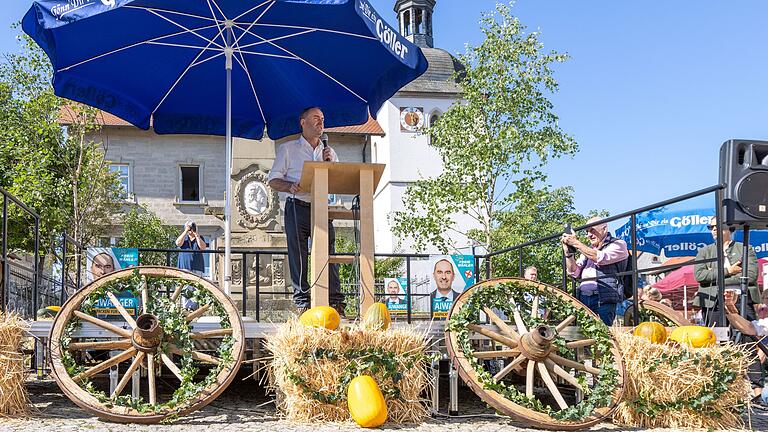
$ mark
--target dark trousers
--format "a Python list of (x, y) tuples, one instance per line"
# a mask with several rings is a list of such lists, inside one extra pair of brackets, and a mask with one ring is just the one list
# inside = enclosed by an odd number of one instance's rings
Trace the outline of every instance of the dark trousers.
[(599, 316), (602, 321), (608, 326), (612, 326), (616, 315), (616, 303), (603, 303), (599, 302), (599, 295), (596, 294), (589, 296), (579, 294), (579, 300), (592, 311)]
[[(309, 307), (311, 302), (310, 293), (310, 285), (307, 280), (309, 269), (308, 257), (309, 253), (309, 239), (311, 235), (311, 206), (307, 203), (290, 198), (286, 200), (284, 221), (287, 240), (290, 275), (293, 289), (294, 304), (298, 307)], [(340, 291), (338, 264), (329, 264), (329, 304), (334, 305), (343, 305), (345, 299)], [(331, 221), (329, 221), (328, 231), (329, 239), (329, 253), (333, 254), (335, 250), (335, 231)], [(317, 274), (312, 276), (316, 278)]]

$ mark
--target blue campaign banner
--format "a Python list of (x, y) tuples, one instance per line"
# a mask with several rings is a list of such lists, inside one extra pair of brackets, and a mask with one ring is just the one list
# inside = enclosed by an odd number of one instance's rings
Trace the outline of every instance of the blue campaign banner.
[(474, 258), (472, 255), (433, 255), (429, 257), (432, 271), (430, 301), (430, 309), (432, 318), (446, 318), (455, 298), (459, 296), (465, 289), (475, 283)]
[(139, 265), (139, 254), (137, 248), (111, 248), (113, 253), (119, 264), (121, 269), (137, 266)]
[(386, 296), (383, 300), (383, 303), (385, 303), (390, 314), (403, 314), (407, 313), (408, 297), (406, 294), (407, 279), (404, 277), (397, 278), (384, 278)]
[[(122, 319), (122, 317), (108, 297), (100, 297), (94, 306), (94, 311), (97, 318), (104, 319)], [(125, 308), (127, 312), (135, 318), (138, 316), (139, 306), (139, 301), (137, 297), (133, 296), (131, 292), (125, 291), (126, 292), (116, 293), (115, 295), (120, 304)]]

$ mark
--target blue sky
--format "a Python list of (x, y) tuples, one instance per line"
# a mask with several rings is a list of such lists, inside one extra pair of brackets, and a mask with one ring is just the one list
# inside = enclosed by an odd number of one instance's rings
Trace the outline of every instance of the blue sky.
[[(629, 2), (619, 1), (519, 0), (512, 10), (529, 29), (541, 31), (546, 48), (569, 53), (573, 59), (555, 69), (561, 90), (552, 97), (562, 128), (576, 139), (581, 148), (577, 156), (552, 163), (547, 168), (553, 186), (574, 186), (576, 207), (583, 212), (593, 208), (605, 209), (615, 214), (715, 184), (718, 180), (718, 153), (720, 145), (729, 138), (768, 139), (768, 25), (768, 2), (755, 0), (727, 1), (702, 0)], [(435, 45), (452, 53), (463, 52), (465, 43), (479, 44), (481, 36), (477, 22), (482, 12), (492, 10), (496, 2), (488, 0), (438, 0), (434, 16)], [(10, 25), (21, 18), (31, 2), (13, 0), (4, 2), (0, 32), (0, 53), (16, 50), (15, 34)], [(392, 0), (371, 0), (373, 6), (393, 24), (396, 20)]]

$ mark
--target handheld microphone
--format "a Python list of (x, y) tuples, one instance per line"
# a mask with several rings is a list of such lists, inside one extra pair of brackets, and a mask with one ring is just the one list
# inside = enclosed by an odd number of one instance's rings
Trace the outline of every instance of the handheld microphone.
[[(321, 141), (323, 145), (323, 149), (328, 148), (328, 137), (327, 133), (323, 133), (320, 138)], [(326, 161), (331, 161), (331, 158), (329, 157), (323, 159)]]

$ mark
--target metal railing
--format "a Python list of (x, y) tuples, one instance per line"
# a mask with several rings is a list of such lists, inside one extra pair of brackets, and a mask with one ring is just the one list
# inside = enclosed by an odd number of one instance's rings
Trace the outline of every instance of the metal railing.
[[(4, 189), (0, 187), (0, 195), (2, 195), (2, 233), (0, 237), (2, 244), (0, 248), (0, 263), (2, 267), (2, 273), (0, 287), (0, 309), (4, 312), (15, 312), (26, 318), (33, 317), (39, 305), (38, 291), (39, 285), (39, 240), (40, 216), (26, 205)], [(31, 273), (31, 283), (24, 283), (24, 266), (15, 260), (9, 258), (9, 211), (12, 205), (18, 208), (22, 216), (32, 217), (33, 233), (33, 261), (32, 268), (28, 269)]]

